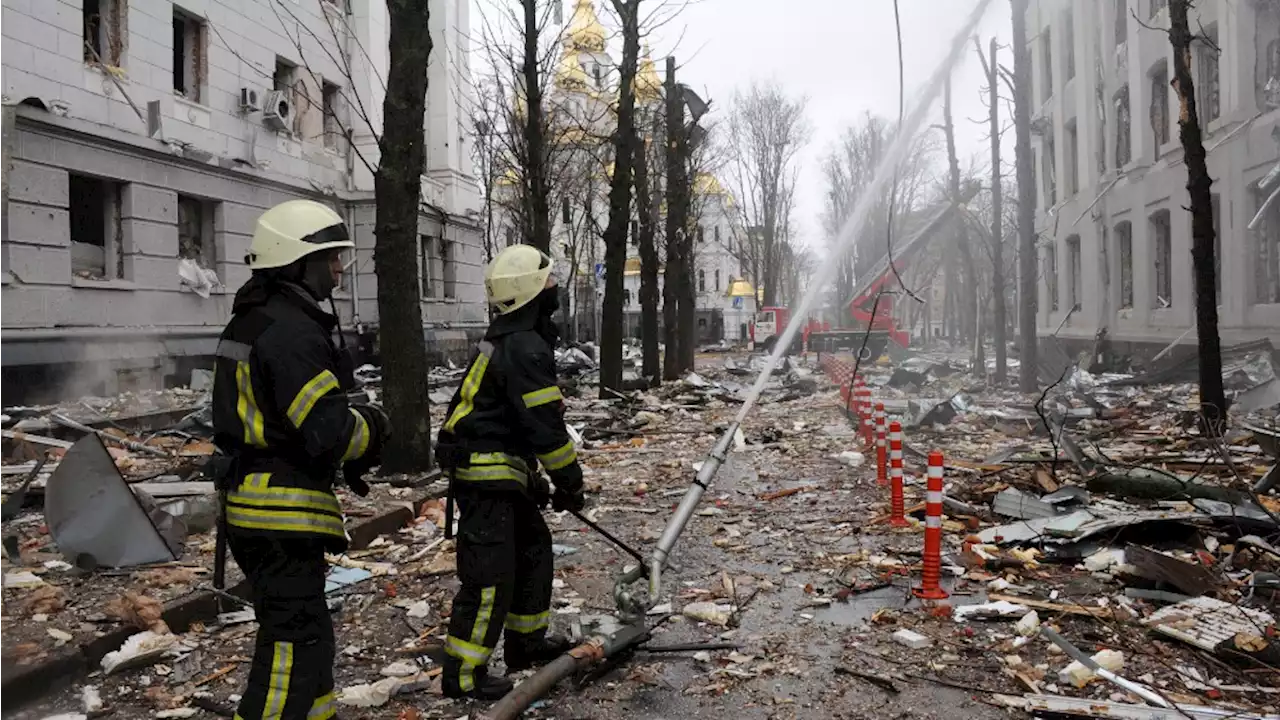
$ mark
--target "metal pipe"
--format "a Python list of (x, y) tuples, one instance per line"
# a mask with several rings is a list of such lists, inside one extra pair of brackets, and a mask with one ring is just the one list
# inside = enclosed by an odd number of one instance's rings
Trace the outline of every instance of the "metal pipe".
[(649, 604), (650, 608), (661, 596), (661, 574), (677, 541), (691, 518), (701, 498), (712, 482), (721, 465), (725, 462), (730, 445), (739, 427), (739, 421), (735, 420), (730, 425), (704, 461), (698, 472), (660, 538), (650, 558), (649, 577)]

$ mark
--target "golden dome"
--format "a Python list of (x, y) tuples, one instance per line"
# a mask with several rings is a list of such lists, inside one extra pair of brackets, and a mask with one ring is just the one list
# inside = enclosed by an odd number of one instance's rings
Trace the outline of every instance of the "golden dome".
[(577, 0), (575, 7), (566, 32), (566, 48), (570, 48), (579, 52), (604, 52), (606, 42), (606, 32), (599, 20), (591, 0)]
[(590, 80), (578, 57), (577, 52), (566, 46), (555, 73), (555, 81), (558, 86), (567, 90), (586, 91), (590, 88)]
[(695, 183), (695, 193), (702, 195), (722, 195), (726, 193), (717, 178), (712, 174), (703, 172), (697, 175)]
[(631, 257), (625, 261), (624, 275), (630, 276), (639, 275), (641, 272), (641, 259), (638, 257)]
[(748, 281), (744, 279), (732, 281), (729, 286), (728, 296), (732, 297), (751, 297), (757, 294)]
[(647, 43), (643, 55), (639, 64), (635, 80), (635, 96), (638, 101), (647, 102), (661, 100), (663, 84), (657, 73)]

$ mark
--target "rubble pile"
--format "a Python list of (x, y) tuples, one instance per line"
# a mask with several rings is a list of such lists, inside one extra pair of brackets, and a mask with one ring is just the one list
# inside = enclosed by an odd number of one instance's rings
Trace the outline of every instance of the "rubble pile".
[[(651, 612), (653, 639), (626, 660), (534, 704), (527, 717), (723, 717), (744, 712), (762, 717), (903, 716), (1002, 718), (1037, 712), (1090, 717), (1269, 717), (1280, 709), (1274, 627), (1280, 590), (1280, 506), (1270, 488), (1280, 446), (1274, 402), (1239, 403), (1240, 396), (1262, 395), (1268, 359), (1243, 358), (1226, 372), (1237, 405), (1226, 438), (1204, 437), (1195, 424), (1195, 388), (1185, 376), (1091, 373), (1075, 368), (1047, 380), (1042, 393), (1025, 395), (973, 378), (960, 358), (940, 353), (859, 366), (876, 400), (905, 425), (907, 528), (889, 526), (889, 491), (876, 483), (876, 453), (855, 433), (832, 368), (853, 369), (850, 357), (793, 358), (774, 374), (679, 544)], [(255, 628), (252, 611), (228, 601), (218, 614), (187, 624), (156, 622), (155, 607), (209, 585), (213, 533), (187, 532), (177, 560), (124, 569), (86, 569), (60, 553), (35, 502), (4, 527), (19, 543), (5, 566), (5, 669), (34, 665), (125, 626), (130, 634), (106, 669), (101, 656), (89, 676), (11, 716), (23, 719), (114, 710), (119, 717), (189, 717), (232, 706), (243, 686)], [(653, 387), (637, 382), (600, 400), (594, 347), (558, 351), (568, 421), (577, 437), (589, 493), (587, 517), (643, 552), (653, 546), (704, 457), (736, 413), (763, 360), (740, 353), (703, 354), (694, 373)], [(332, 557), (328, 591), (337, 634), (339, 701), (351, 717), (456, 718), (477, 710), (438, 694), (439, 654), (456, 582), (453, 544), (443, 538), (444, 506), (437, 500), (343, 556)], [(613, 581), (634, 560), (570, 515), (547, 512), (557, 557), (553, 613), (557, 630), (574, 630), (588, 614), (613, 610)], [(922, 566), (925, 456), (932, 449), (945, 453), (942, 581), (948, 600), (923, 602), (913, 597)], [(421, 489), (378, 486), (369, 498), (341, 497), (352, 524), (421, 496)], [(466, 368), (446, 367), (431, 371), (433, 428)], [(201, 433), (191, 435), (162, 462), (177, 467)], [(121, 466), (124, 480), (134, 486), (146, 473)], [(378, 368), (358, 371), (377, 394)], [(26, 476), (6, 470), (6, 492)], [(32, 443), (6, 437), (7, 454)], [(1171, 716), (1141, 713), (1174, 704)], [(150, 446), (156, 439), (143, 433), (128, 438)]]

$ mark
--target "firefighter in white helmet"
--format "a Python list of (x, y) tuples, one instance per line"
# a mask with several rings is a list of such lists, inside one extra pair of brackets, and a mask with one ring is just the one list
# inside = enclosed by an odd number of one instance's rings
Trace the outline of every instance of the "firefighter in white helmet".
[[(501, 635), (504, 639), (504, 658), (508, 670), (520, 670), (550, 661), (570, 648), (566, 638), (548, 635), (553, 575), (552, 538), (540, 513), (549, 500), (556, 510), (582, 510), (584, 503), (582, 471), (563, 419), (564, 403), (557, 381), (553, 349), (558, 335), (553, 316), (559, 305), (551, 258), (531, 245), (517, 245), (504, 249), (487, 267), (485, 279), (488, 300), (497, 313), (472, 359), (466, 377), (451, 402), (437, 443), (437, 459), (451, 477), (448, 522), (452, 520), (452, 502), (456, 497), (461, 513), (457, 536), (458, 577), (462, 583), (452, 606), (442, 682), (446, 696), (494, 700), (512, 689), (510, 680), (488, 674), (486, 665)], [(556, 487), (553, 495), (539, 469), (540, 464)]]
[(351, 365), (332, 340), (338, 318), (321, 308), (341, 279), (343, 251), (354, 248), (341, 217), (329, 207), (315, 201), (292, 200), (269, 209), (258, 220), (246, 260), (253, 276), (236, 293), (232, 317), (218, 343), (212, 405), (216, 444), (233, 461), (218, 480), (226, 495), (224, 522), (232, 555), (249, 580), (259, 628), (248, 683), (238, 707), (237, 719), (321, 720), (334, 717), (334, 634), (325, 598), (326, 552), (341, 553), (347, 546), (342, 510), (333, 488), (337, 470), (342, 469), (347, 485), (363, 496), (369, 488), (360, 477), (377, 464), (390, 430), (385, 417), (375, 406), (350, 404), (346, 392), (352, 389)]

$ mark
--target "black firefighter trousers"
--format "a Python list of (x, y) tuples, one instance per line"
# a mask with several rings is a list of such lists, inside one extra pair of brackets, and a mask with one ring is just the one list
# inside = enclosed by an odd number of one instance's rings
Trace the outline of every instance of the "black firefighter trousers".
[(255, 649), (247, 685), (233, 720), (326, 720), (335, 716), (333, 665), (335, 654), (335, 638), (324, 590), (327, 567), (322, 540), (303, 536), (295, 538), (265, 537), (248, 534), (229, 528), (228, 544), (234, 558), (249, 579), (258, 626)]
[(457, 568), (461, 586), (453, 602), (446, 648), (448, 656), (442, 679), (445, 687), (468, 693), (482, 674), (503, 630), (507, 656), (532, 650), (544, 640), (549, 625), (553, 575), (552, 538), (538, 506), (529, 498), (515, 493), (463, 489), (455, 496), (461, 510), (457, 536)]

